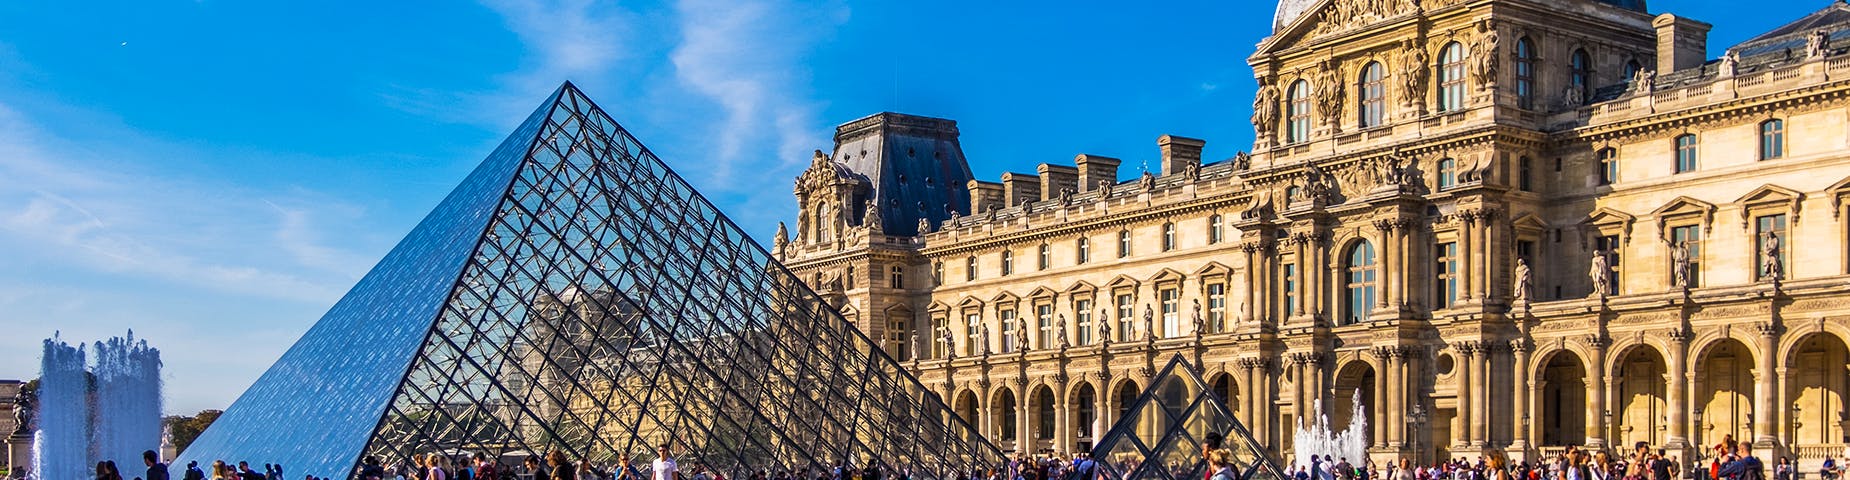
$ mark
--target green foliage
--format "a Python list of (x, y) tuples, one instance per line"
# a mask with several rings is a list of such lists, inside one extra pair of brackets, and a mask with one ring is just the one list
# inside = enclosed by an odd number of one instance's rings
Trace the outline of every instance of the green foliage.
[(223, 410), (207, 409), (199, 412), (192, 416), (169, 416), (164, 419), (164, 423), (170, 430), (173, 443), (178, 451), (183, 451), (222, 414)]

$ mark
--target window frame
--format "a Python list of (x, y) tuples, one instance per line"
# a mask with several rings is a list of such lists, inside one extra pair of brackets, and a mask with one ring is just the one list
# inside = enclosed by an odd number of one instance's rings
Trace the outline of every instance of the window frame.
[(1437, 190), (1446, 190), (1457, 186), (1457, 160), (1453, 158), (1442, 158), (1436, 162), (1437, 178), (1436, 180)]
[(1535, 56), (1534, 45), (1530, 38), (1526, 36), (1518, 39), (1514, 51), (1514, 91), (1516, 95), (1519, 109), (1534, 109), (1534, 76)]
[(1131, 232), (1127, 229), (1118, 231), (1118, 258), (1122, 259), (1130, 257), (1132, 253), (1132, 239)]
[(1606, 147), (1596, 151), (1596, 186), (1609, 186), (1619, 182), (1619, 150), (1615, 147)]
[(1675, 137), (1673, 144), (1675, 153), (1674, 158), (1673, 173), (1677, 174), (1695, 172), (1699, 167), (1699, 137), (1693, 133), (1688, 133)]
[(1167, 252), (1173, 251), (1177, 248), (1176, 227), (1173, 222), (1166, 222), (1162, 225), (1161, 236), (1161, 241), (1162, 251)]
[(1343, 290), (1345, 294), (1345, 306), (1343, 318), (1337, 324), (1344, 325), (1359, 324), (1368, 321), (1378, 301), (1379, 287), (1379, 257), (1369, 241), (1359, 240), (1350, 246), (1343, 258)]
[(1775, 118), (1760, 122), (1757, 135), (1759, 154), (1759, 160), (1764, 161), (1782, 159), (1786, 157), (1786, 129), (1784, 125), (1784, 119)]
[(1358, 126), (1362, 129), (1367, 129), (1386, 125), (1386, 84), (1383, 65), (1377, 61), (1371, 61), (1362, 68), (1358, 81)]
[(1085, 237), (1079, 237), (1076, 241), (1075, 259), (1077, 264), (1082, 265), (1088, 263), (1090, 259), (1089, 239)]
[(1299, 79), (1292, 83), (1287, 92), (1286, 117), (1287, 122), (1286, 135), (1286, 144), (1292, 144), (1306, 142), (1310, 138), (1312, 122), (1312, 102), (1310, 92), (1310, 85), (1307, 80)]
[(1459, 280), (1458, 268), (1460, 264), (1460, 260), (1458, 256), (1458, 243), (1454, 241), (1445, 241), (1434, 244), (1434, 309), (1450, 308), (1457, 305)]
[(1448, 113), (1462, 110), (1466, 102), (1468, 55), (1461, 43), (1452, 42), (1441, 48), (1436, 71), (1438, 75), (1435, 83), (1438, 87), (1437, 104), (1437, 112)]
[[(1702, 284), (1701, 267), (1703, 263), (1703, 226), (1698, 223), (1673, 224), (1667, 227), (1667, 235), (1672, 249), (1678, 244), (1686, 241), (1690, 243), (1690, 266), (1688, 274), (1688, 288), (1699, 288)], [(1674, 282), (1674, 270), (1676, 266), (1672, 255), (1666, 255), (1671, 271), (1667, 278)]]

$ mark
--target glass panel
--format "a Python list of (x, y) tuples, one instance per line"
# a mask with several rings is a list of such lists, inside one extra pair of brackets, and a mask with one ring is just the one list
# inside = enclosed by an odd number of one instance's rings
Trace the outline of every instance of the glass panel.
[(1206, 466), (1202, 459), (1200, 440), (1210, 433), (1220, 433), (1224, 438), (1222, 446), (1234, 452), (1235, 468), (1242, 472), (1254, 471), (1254, 478), (1277, 478), (1280, 471), (1244, 426), (1237, 421), (1183, 357), (1175, 356), (1150, 384), (1158, 387), (1142, 393), (1092, 451), (1092, 456), (1099, 461), (1101, 478), (1181, 480), (1203, 478)]

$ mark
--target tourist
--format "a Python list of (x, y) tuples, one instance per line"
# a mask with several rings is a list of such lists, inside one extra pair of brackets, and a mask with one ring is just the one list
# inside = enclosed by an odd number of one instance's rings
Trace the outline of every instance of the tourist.
[(1720, 477), (1732, 480), (1764, 480), (1763, 464), (1758, 458), (1753, 456), (1748, 444), (1737, 444), (1735, 452), (1735, 459), (1723, 466), (1719, 473)]
[(196, 461), (189, 461), (185, 472), (183, 476), (183, 480), (205, 480), (204, 473), (198, 466)]
[(553, 450), (548, 453), (546, 458), (547, 467), (549, 474), (546, 478), (548, 480), (575, 480), (575, 474), (572, 468), (572, 464), (562, 451), (557, 450)]
[(368, 455), (363, 460), (363, 465), (360, 471), (360, 480), (384, 480), (385, 472), (377, 457)]
[(431, 455), (426, 458), (427, 463), (425, 480), (450, 480), (450, 476), (448, 470), (448, 460), (446, 456), (438, 455)]
[(1208, 466), (1208, 480), (1240, 480), (1240, 474), (1233, 469), (1232, 452), (1226, 449), (1216, 449), (1204, 452)]
[(1774, 476), (1776, 480), (1793, 480), (1794, 473), (1793, 466), (1790, 461), (1789, 457), (1781, 456), (1778, 460), (1774, 469)]
[(101, 461), (96, 463), (95, 480), (123, 480), (119, 473), (111, 463), (106, 461)]
[(158, 462), (159, 458), (156, 452), (148, 450), (143, 452), (142, 456), (147, 469), (144, 480), (170, 480), (168, 466), (164, 463)]
[(476, 480), (500, 480), (495, 462), (491, 462), (485, 454), (481, 452), (474, 453), (474, 463), (473, 474)]
[(626, 454), (621, 454), (618, 459), (617, 471), (613, 480), (641, 480), (642, 476), (639, 470), (632, 463), (630, 455)]
[[(658, 457), (652, 461), (653, 473), (653, 480), (681, 480), (678, 466), (675, 461), (669, 455), (669, 445), (665, 443), (658, 446), (657, 452)], [(839, 472), (837, 476), (839, 479)]]
[(1835, 459), (1827, 455), (1822, 465), (1820, 472), (1821, 477), (1825, 480), (1836, 480), (1839, 476), (1839, 466)]
[(239, 470), (237, 474), (240, 480), (267, 480), (263, 475), (251, 470), (248, 463), (244, 461), (240, 461), (237, 465)]

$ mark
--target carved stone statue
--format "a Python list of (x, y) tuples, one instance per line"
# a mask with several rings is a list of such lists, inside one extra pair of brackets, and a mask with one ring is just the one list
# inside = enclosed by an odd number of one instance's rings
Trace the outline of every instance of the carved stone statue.
[(1057, 316), (1057, 328), (1056, 337), (1057, 347), (1062, 350), (1066, 349), (1070, 346), (1068, 332), (1068, 325), (1063, 313)]
[(1472, 57), (1475, 62), (1473, 72), (1480, 89), (1486, 91), (1491, 90), (1497, 82), (1500, 68), (1500, 34), (1496, 28), (1487, 25), (1479, 27), (1483, 30), (1481, 36), (1472, 46)]
[(1643, 69), (1639, 69), (1634, 75), (1632, 82), (1632, 88), (1634, 93), (1643, 94), (1649, 94), (1654, 91), (1655, 85), (1656, 75), (1655, 71)]
[(1058, 199), (1060, 205), (1065, 206), (1070, 205), (1075, 194), (1074, 190), (1071, 188), (1064, 188), (1064, 187), (1059, 190)]
[(1198, 180), (1199, 172), (1199, 165), (1195, 163), (1189, 163), (1184, 165), (1182, 173), (1184, 178), (1190, 181)]
[(1102, 192), (1100, 198), (1102, 200), (1110, 197), (1112, 187), (1115, 185), (1112, 179), (1100, 179), (1097, 184), (1097, 189)]
[(1405, 51), (1402, 55), (1401, 64), (1402, 98), (1404, 107), (1423, 106), (1426, 93), (1426, 86), (1430, 78), (1429, 59), (1425, 48), (1412, 40), (1408, 40), (1405, 45)]
[(931, 226), (930, 221), (926, 218), (921, 217), (918, 222), (917, 227), (917, 235), (921, 236), (931, 232)]
[(1015, 341), (1018, 346), (1017, 350), (1023, 352), (1031, 351), (1031, 340), (1030, 330), (1026, 321), (1019, 321), (1016, 325), (1016, 330), (1014, 333)]
[(1202, 308), (1199, 300), (1192, 300), (1192, 317), (1193, 327), (1195, 335), (1199, 336), (1207, 333), (1207, 328), (1202, 312)]
[(1254, 113), (1251, 120), (1255, 130), (1256, 138), (1265, 138), (1271, 133), (1279, 114), (1279, 95), (1277, 89), (1262, 78), (1261, 85), (1255, 97), (1253, 105)]
[(1331, 125), (1339, 125), (1343, 108), (1347, 101), (1344, 97), (1344, 86), (1345, 82), (1340, 72), (1340, 63), (1332, 59), (1323, 63), (1321, 69), (1316, 78), (1313, 90), (1316, 95), (1317, 107), (1325, 122)]
[(981, 356), (987, 356), (991, 354), (990, 340), (991, 334), (987, 323), (979, 323), (979, 334), (980, 344), (979, 348), (972, 348), (976, 351), (979, 351)]
[(956, 358), (955, 347), (956, 346), (954, 337), (949, 328), (945, 328), (941, 333), (941, 340), (944, 345), (944, 358), (948, 360)]
[(1762, 246), (1761, 259), (1761, 276), (1763, 280), (1779, 281), (1783, 279), (1783, 265), (1781, 257), (1781, 246), (1779, 237), (1774, 233), (1769, 232)]
[(1251, 169), (1251, 155), (1247, 152), (1241, 151), (1236, 153), (1233, 159), (1233, 169), (1237, 171), (1243, 171)]
[(16, 425), (15, 433), (23, 433), (30, 432), (34, 414), (36, 410), (36, 393), (22, 389), (15, 394), (13, 409)]
[(1154, 330), (1154, 317), (1153, 308), (1147, 304), (1143, 316), (1143, 336), (1148, 341), (1153, 341), (1155, 337)]
[(1690, 283), (1691, 263), (1690, 250), (1687, 240), (1671, 244), (1672, 274), (1672, 286), (1687, 289), (1693, 286)]
[(1564, 90), (1563, 97), (1563, 102), (1566, 107), (1571, 108), (1577, 108), (1585, 105), (1585, 93), (1582, 88), (1570, 85)]
[(1738, 53), (1731, 51), (1722, 57), (1718, 69), (1719, 76), (1730, 77), (1737, 74), (1740, 58)]
[(1602, 251), (1595, 251), (1592, 259), (1590, 268), (1588, 273), (1596, 296), (1603, 298), (1610, 293), (1610, 279), (1611, 270), (1606, 252)]
[(785, 223), (780, 221), (776, 232), (773, 239), (774, 243), (773, 253), (781, 259), (785, 256), (789, 242), (789, 234)]
[(1526, 260), (1518, 257), (1513, 274), (1514, 282), (1512, 294), (1518, 303), (1524, 305), (1528, 304), (1532, 295), (1532, 280), (1530, 267), (1526, 264)]
[(1825, 57), (1828, 52), (1830, 40), (1830, 31), (1820, 29), (1813, 32), (1807, 36), (1806, 59), (1817, 59)]
[(878, 232), (884, 229), (882, 218), (877, 202), (869, 201), (863, 216), (862, 225), (872, 231)]
[(1108, 310), (1101, 309), (1097, 317), (1099, 338), (1102, 343), (1109, 344), (1114, 340), (1112, 333), (1113, 333), (1111, 326), (1112, 320), (1107, 316)]
[(1139, 179), (1139, 184), (1142, 191), (1147, 192), (1153, 191), (1155, 186), (1155, 176), (1146, 171), (1142, 175)]

